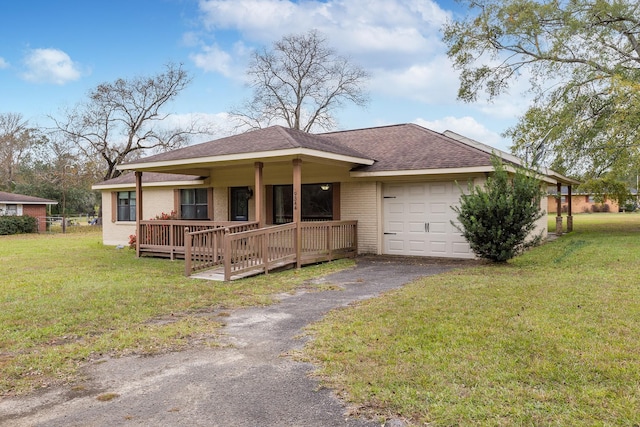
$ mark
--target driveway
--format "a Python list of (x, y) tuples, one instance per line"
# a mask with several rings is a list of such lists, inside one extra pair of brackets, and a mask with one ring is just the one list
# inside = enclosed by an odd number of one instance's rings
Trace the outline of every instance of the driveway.
[[(314, 369), (313, 365), (292, 360), (287, 354), (303, 347), (305, 339), (299, 338), (305, 326), (320, 319), (329, 311), (401, 286), (421, 276), (438, 274), (469, 263), (429, 259), (417, 260), (383, 257), (363, 257), (358, 259), (356, 267), (317, 279), (313, 283), (335, 284), (338, 290), (310, 291), (301, 290), (295, 294), (281, 295), (279, 303), (270, 306), (233, 310), (225, 320), (222, 339), (229, 345), (219, 348), (201, 348), (149, 357), (127, 357), (103, 360), (86, 368), (86, 380), (81, 387), (60, 388), (31, 396), (0, 401), (0, 426), (311, 426), (380, 426), (382, 422), (349, 417), (347, 407), (329, 390), (321, 387), (318, 381), (309, 375)], [(102, 401), (96, 398), (111, 392), (113, 399)], [(387, 425), (403, 425), (399, 420), (392, 420)]]

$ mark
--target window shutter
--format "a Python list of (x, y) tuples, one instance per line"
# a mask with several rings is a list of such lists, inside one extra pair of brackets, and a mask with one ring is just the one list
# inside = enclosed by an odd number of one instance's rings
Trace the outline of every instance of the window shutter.
[(207, 213), (208, 217), (210, 220), (214, 220), (214, 205), (213, 192), (213, 188), (208, 186), (207, 191)]
[(332, 203), (333, 213), (333, 221), (337, 221), (341, 219), (340, 204), (340, 183), (338, 182), (334, 182), (336, 183), (332, 183), (333, 189), (333, 199)]
[(116, 222), (117, 218), (117, 201), (118, 203), (117, 197), (118, 193), (116, 192), (111, 192), (111, 222)]
[(265, 224), (274, 224), (273, 199), (273, 185), (265, 185), (265, 194), (264, 201), (266, 206), (265, 219)]
[(180, 198), (180, 189), (174, 189), (173, 192), (173, 204), (174, 208), (173, 209), (176, 214), (178, 219), (181, 219)]

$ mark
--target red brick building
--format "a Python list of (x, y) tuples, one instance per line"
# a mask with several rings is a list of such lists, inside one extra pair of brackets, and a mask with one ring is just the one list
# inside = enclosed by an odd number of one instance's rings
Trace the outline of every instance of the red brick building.
[(56, 201), (30, 196), (12, 193), (2, 192), (0, 190), (0, 215), (12, 215), (21, 216), (25, 215), (37, 218), (38, 228), (38, 232), (42, 232), (46, 231), (46, 226), (47, 206), (57, 204)]

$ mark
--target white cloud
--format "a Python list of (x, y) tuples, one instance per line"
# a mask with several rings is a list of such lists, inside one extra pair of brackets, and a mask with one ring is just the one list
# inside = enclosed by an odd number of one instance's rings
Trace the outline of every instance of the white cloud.
[(211, 30), (218, 29), (237, 29), (255, 34), (272, 32), (274, 28), (287, 27), (298, 6), (288, 1), (274, 0), (205, 0), (200, 2), (200, 9), (204, 12), (203, 21), (206, 27)]
[[(286, 34), (301, 33), (315, 29), (326, 35), (331, 46), (336, 47), (340, 54), (352, 57), (365, 68), (376, 67), (398, 68), (414, 62), (417, 55), (426, 56), (442, 48), (439, 32), (448, 14), (432, 1), (417, 0), (408, 2), (391, 1), (373, 2), (362, 0), (338, 1), (340, 0), (295, 2), (278, 0), (202, 0), (200, 4), (203, 25), (208, 31), (229, 30), (237, 32), (238, 36), (256, 45), (269, 45)], [(192, 40), (193, 34), (189, 34), (188, 40)]]
[(230, 51), (226, 51), (216, 44), (208, 46), (202, 44), (201, 51), (197, 53), (192, 53), (189, 57), (197, 67), (207, 72), (211, 72), (218, 73), (225, 77), (232, 79), (241, 81), (245, 78), (246, 64), (249, 53), (252, 51), (246, 47), (242, 41), (238, 41), (231, 47)]
[(199, 45), (199, 37), (198, 33), (190, 31), (183, 34), (182, 38), (182, 42), (185, 46), (192, 47)]
[(0, 69), (8, 68), (9, 66), (9, 64), (4, 58), (0, 57)]
[(217, 72), (227, 77), (231, 77), (232, 58), (230, 54), (220, 48), (216, 45), (211, 46), (204, 46), (200, 53), (190, 55), (190, 58), (196, 66), (208, 72)]
[(51, 83), (59, 85), (63, 85), (71, 81), (78, 80), (82, 74), (77, 63), (73, 62), (67, 53), (61, 50), (48, 48), (50, 49), (33, 49), (29, 51), (24, 60), (26, 71), (21, 75), (25, 80), (36, 83)]
[(446, 56), (434, 56), (427, 62), (417, 62), (401, 70), (378, 70), (373, 73), (370, 87), (374, 91), (395, 97), (409, 99), (432, 105), (449, 104), (455, 103), (458, 89), (458, 74), (452, 67), (450, 62)]
[(505, 151), (509, 151), (508, 146), (508, 142), (497, 133), (489, 129), (484, 125), (480, 123), (474, 118), (469, 116), (459, 117), (448, 116), (443, 118), (434, 120), (427, 120), (419, 118), (413, 122), (419, 125), (431, 129), (437, 132), (442, 132), (449, 130), (472, 139)]

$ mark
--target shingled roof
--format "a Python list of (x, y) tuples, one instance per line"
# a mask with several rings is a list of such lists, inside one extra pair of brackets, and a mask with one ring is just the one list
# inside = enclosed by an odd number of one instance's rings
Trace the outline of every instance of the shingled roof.
[(313, 150), (321, 155), (327, 153), (350, 157), (357, 165), (354, 170), (360, 172), (454, 169), (491, 166), (490, 153), (456, 138), (427, 129), (415, 124), (401, 124), (395, 125), (317, 134), (312, 134), (280, 126), (274, 126), (207, 142), (140, 159), (129, 163), (125, 168), (159, 163), (201, 160), (207, 162), (227, 156), (246, 155), (281, 151), (285, 153), (293, 149)]
[(59, 203), (56, 201), (42, 198), (31, 196), (13, 193), (4, 192), (0, 191), (0, 203), (9, 204), (47, 204), (51, 205)]
[(276, 126), (270, 127), (210, 141), (137, 160), (130, 163), (139, 164), (173, 161), (221, 156), (294, 149), (301, 148), (340, 155), (364, 159), (371, 158), (351, 148), (318, 135), (311, 134), (298, 130)]
[(357, 167), (357, 171), (366, 172), (460, 168), (483, 166), (491, 166), (490, 154), (449, 137), (414, 124), (401, 124), (396, 125), (336, 132), (322, 134), (324, 137), (358, 151), (365, 152), (375, 160), (373, 165)]
[[(353, 177), (375, 175), (439, 174), (490, 171), (492, 167), (491, 156), (494, 151), (506, 162), (516, 165), (522, 163), (515, 156), (449, 131), (439, 133), (414, 124), (400, 124), (370, 128), (313, 134), (280, 126), (274, 126), (207, 142), (136, 160), (122, 166), (123, 169), (144, 171), (143, 182), (158, 185), (169, 182), (198, 180), (204, 178), (190, 175), (156, 174), (162, 172), (205, 174), (208, 168), (218, 163), (262, 161), (267, 158), (294, 158), (304, 156), (335, 160), (351, 163)], [(134, 179), (131, 174), (93, 186), (100, 188), (109, 185), (133, 184)], [(574, 184), (578, 182), (549, 170), (539, 171), (552, 181)]]

